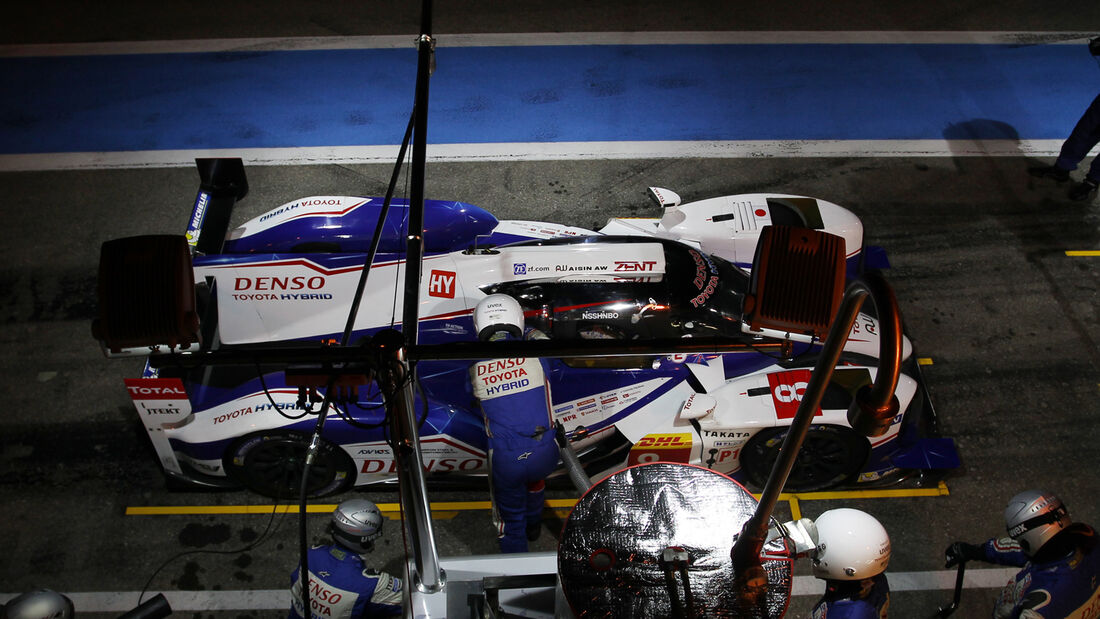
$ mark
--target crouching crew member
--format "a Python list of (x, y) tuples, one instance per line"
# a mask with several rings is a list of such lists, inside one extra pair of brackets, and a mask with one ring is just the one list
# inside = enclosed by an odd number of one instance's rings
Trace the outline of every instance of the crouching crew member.
[(890, 599), (888, 581), (885, 573), (891, 554), (890, 539), (885, 529), (877, 519), (860, 510), (842, 508), (825, 511), (814, 522), (817, 538), (817, 546), (810, 554), (814, 576), (826, 582), (825, 594), (815, 605), (811, 616), (815, 619), (883, 619), (887, 618)]
[(5, 619), (70, 619), (76, 616), (72, 600), (64, 595), (48, 589), (40, 589), (21, 594), (10, 600), (6, 604), (0, 605), (0, 618)]
[(877, 519), (862, 511), (846, 508), (824, 511), (815, 521), (805, 518), (775, 526), (769, 534), (769, 541), (778, 537), (785, 538), (789, 550), (795, 558), (810, 557), (814, 576), (825, 581), (826, 587), (825, 594), (815, 603), (810, 616), (814, 619), (886, 619), (890, 603), (889, 588), (885, 572), (891, 555), (891, 542), (885, 529)]
[(957, 541), (945, 550), (948, 568), (962, 561), (975, 560), (1023, 568), (1004, 588), (997, 601), (993, 616), (998, 619), (1048, 619), (1059, 618), (1082, 619), (1100, 616), (1100, 553), (1096, 531), (1087, 524), (1072, 522), (1067, 510), (1059, 498), (1050, 493), (1037, 490), (1029, 490), (1018, 494), (1010, 500), (1004, 512), (1007, 537), (989, 539), (980, 546)]
[[(549, 392), (542, 363), (539, 359), (513, 358), (481, 361), (471, 366), (471, 381), (474, 394), (481, 403), (488, 440), (493, 519), (498, 531), (500, 550), (507, 553), (528, 551), (528, 542), (538, 538), (544, 504), (545, 478), (558, 466), (558, 449), (553, 435)], [(485, 298), (475, 307), (474, 322), (480, 340), (489, 341), (526, 338), (530, 339), (545, 338), (538, 330), (524, 330), (523, 310), (514, 298), (496, 293)]]
[[(367, 567), (366, 557), (373, 550), (374, 542), (382, 533), (383, 517), (374, 503), (364, 499), (353, 499), (341, 503), (333, 513), (330, 525), (333, 544), (316, 546), (311, 549), (308, 556), (311, 616), (315, 618), (345, 618), (356, 619), (365, 617), (398, 616), (402, 613), (402, 581), (388, 574)], [(290, 619), (302, 619), (307, 615), (303, 612), (300, 569), (296, 569), (292, 575), (292, 605), (289, 615)]]

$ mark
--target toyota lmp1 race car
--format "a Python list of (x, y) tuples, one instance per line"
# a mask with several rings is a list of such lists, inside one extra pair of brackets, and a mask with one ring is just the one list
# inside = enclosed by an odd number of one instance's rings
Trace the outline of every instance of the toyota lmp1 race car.
[[(646, 339), (721, 336), (737, 340), (737, 347), (720, 354), (647, 354), (546, 359), (553, 415), (591, 476), (650, 461), (684, 462), (707, 467), (758, 487), (765, 483), (810, 376), (820, 345), (808, 336), (742, 327), (741, 315), (760, 229), (775, 223), (815, 228), (844, 238), (849, 275), (886, 263), (878, 248), (864, 248), (861, 221), (848, 210), (824, 200), (781, 194), (742, 194), (684, 203), (670, 190), (650, 188), (663, 213), (653, 219), (612, 219), (599, 231), (542, 222), (502, 220), (469, 203), (425, 200), (422, 275), (419, 296), (419, 343), (477, 341), (472, 315), (477, 302), (491, 294), (505, 293), (521, 303), (528, 324), (553, 340), (615, 339), (644, 343)], [(342, 332), (372, 240), (378, 243), (352, 333), (360, 340), (401, 323), (408, 204), (397, 200), (379, 226), (382, 198), (316, 195), (286, 203), (218, 237), (218, 242), (191, 256), (204, 337), (189, 350), (255, 350), (255, 364), (228, 366), (147, 365), (142, 377), (125, 382), (168, 478), (201, 487), (243, 487), (271, 497), (296, 497), (306, 448), (317, 420), (315, 402), (304, 396), (282, 367), (263, 362), (262, 351), (275, 343), (332, 341)], [(852, 430), (845, 414), (856, 390), (874, 381), (879, 344), (876, 317), (859, 314), (786, 487), (794, 492), (893, 480), (911, 471), (952, 467), (953, 444), (937, 435), (935, 418), (907, 337), (903, 346), (904, 369), (895, 393), (901, 407), (885, 434), (870, 440)], [(487, 475), (487, 439), (480, 409), (470, 386), (470, 361), (422, 361), (415, 365), (423, 463), (432, 480)], [(333, 405), (335, 413), (324, 427), (322, 448), (310, 471), (309, 494), (320, 497), (353, 487), (395, 482), (397, 470), (385, 423), (385, 405), (377, 385), (369, 383)], [(228, 221), (233, 202), (248, 190), (238, 159), (238, 190), (216, 214), (210, 192), (200, 188), (187, 236), (194, 239), (211, 220)], [(161, 353), (162, 347), (105, 350), (109, 356)], [(501, 361), (486, 381), (511, 381), (509, 364)]]

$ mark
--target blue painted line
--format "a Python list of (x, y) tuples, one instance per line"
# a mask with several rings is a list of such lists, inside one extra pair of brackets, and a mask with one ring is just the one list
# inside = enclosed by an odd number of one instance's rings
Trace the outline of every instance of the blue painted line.
[[(440, 48), (431, 85), (430, 144), (628, 141), (1005, 139), (1063, 139), (1100, 87), (1100, 74), (1084, 46), (979, 44), (824, 44), (787, 45), (723, 44), (487, 47)], [(415, 51), (408, 49), (314, 50), (1, 58), (0, 77), (6, 92), (0, 103), (0, 154), (267, 148), (397, 144), (407, 120), (413, 95)]]

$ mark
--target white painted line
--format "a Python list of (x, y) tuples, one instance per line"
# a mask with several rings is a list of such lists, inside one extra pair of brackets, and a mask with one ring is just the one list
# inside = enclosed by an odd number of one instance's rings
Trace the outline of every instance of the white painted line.
[[(708, 141), (506, 143), (449, 144), (428, 144), (427, 157), (430, 162), (521, 161), (565, 160), (691, 158), (918, 157), (1026, 156), (1033, 157), (1052, 157), (1058, 154), (1063, 140), (934, 140), (930, 140)], [(174, 150), (23, 154), (0, 155), (0, 172), (58, 170), (187, 167), (193, 166), (195, 157), (240, 157), (249, 165), (287, 165), (392, 163), (398, 152), (398, 145), (361, 146), (286, 148)]]
[[(890, 591), (921, 591), (954, 590), (957, 572), (953, 569), (927, 572), (887, 572)], [(980, 589), (1001, 588), (1016, 575), (1020, 568), (995, 568), (991, 569), (967, 569), (964, 578), (963, 589)], [(795, 576), (791, 595), (798, 596), (821, 595), (825, 588), (820, 580), (810, 576)]]
[[(437, 47), (554, 46), (606, 45), (815, 44), (997, 44), (1012, 45), (1083, 44), (1100, 33), (1079, 31), (1052, 32), (979, 31), (757, 31), (676, 32), (642, 32), (530, 33), (436, 34)], [(415, 48), (416, 33), (399, 35), (209, 39), (10, 45), (0, 45), (0, 57), (11, 57), (222, 52)]]
[[(271, 590), (203, 591), (169, 591), (163, 592), (173, 611), (262, 610), (281, 610), (290, 608), (289, 589)], [(957, 573), (954, 569), (928, 572), (887, 572), (891, 591), (922, 591), (953, 590)], [(83, 592), (65, 593), (73, 602), (77, 612), (125, 612), (137, 606), (139, 591), (122, 592)], [(964, 589), (987, 589), (1003, 587), (1018, 572), (1016, 568), (968, 569), (964, 581)], [(820, 596), (824, 590), (823, 582), (811, 576), (796, 576), (792, 588), (792, 596)], [(13, 593), (0, 593), (0, 603), (5, 603), (19, 594)], [(145, 602), (159, 592), (153, 591), (145, 594)]]
[[(163, 592), (173, 611), (255, 610), (290, 609), (290, 595), (289, 588), (281, 590), (196, 591), (167, 591)], [(81, 613), (102, 612), (126, 612), (138, 606), (139, 591), (127, 591), (125, 592), (62, 592), (72, 600), (78, 617)], [(8, 594), (0, 593), (0, 602), (5, 603), (18, 594)], [(160, 592), (152, 591), (146, 593), (142, 601), (146, 602)]]
[(0, 57), (40, 57), (186, 53), (236, 52), (356, 49), (387, 49), (402, 48), (415, 49), (417, 34), (400, 35), (333, 37), (246, 38), (107, 42), (11, 45), (0, 45)]
[[(942, 570), (934, 572), (888, 572), (889, 583), (891, 591), (919, 591), (953, 589), (955, 585), (956, 575), (956, 570)], [(974, 569), (967, 569), (964, 578), (964, 589), (986, 589), (1003, 587), (1014, 578), (1021, 568), (1006, 567), (1007, 568)]]

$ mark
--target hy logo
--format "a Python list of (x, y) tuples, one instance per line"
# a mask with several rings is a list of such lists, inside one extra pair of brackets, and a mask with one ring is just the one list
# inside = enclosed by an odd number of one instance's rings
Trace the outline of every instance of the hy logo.
[(455, 291), (456, 273), (448, 271), (432, 270), (429, 277), (428, 290), (428, 296), (454, 299), (455, 295)]

